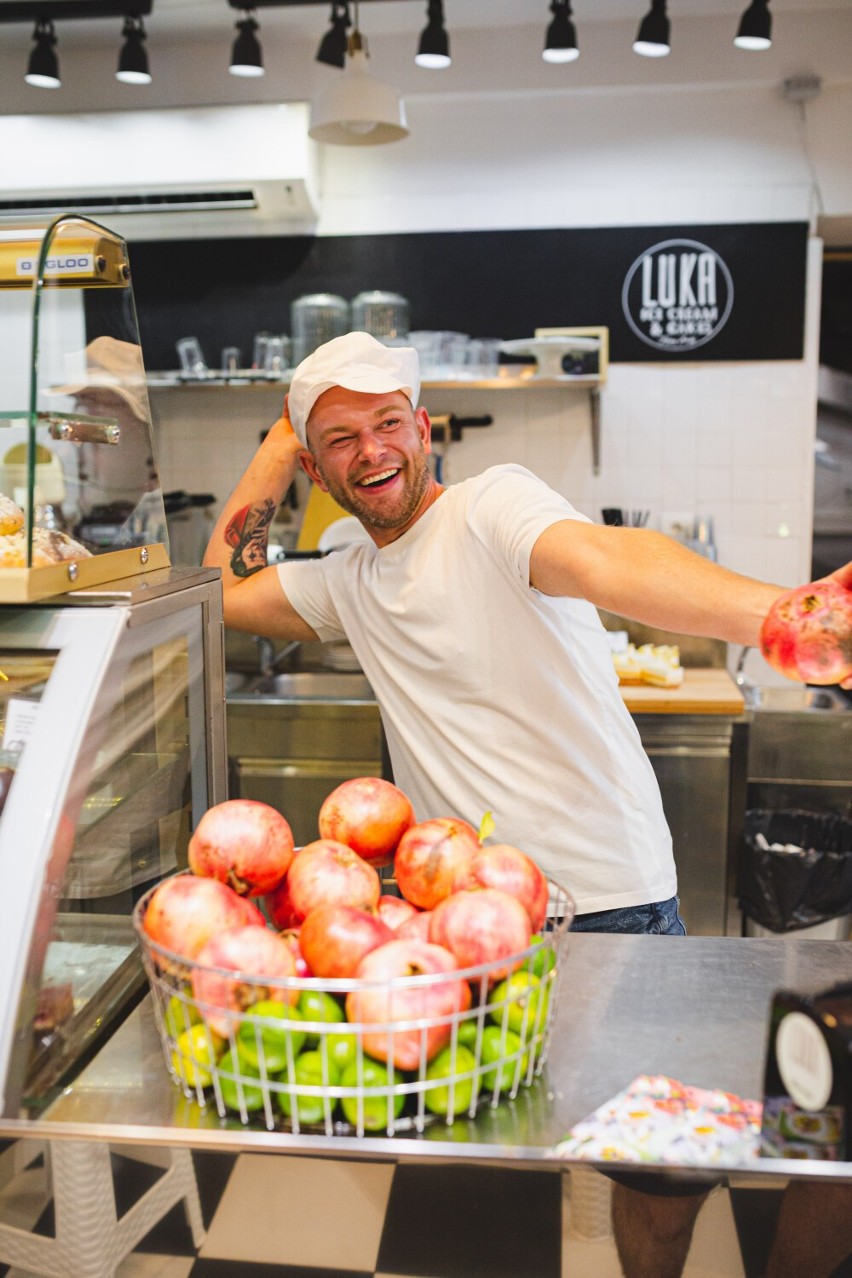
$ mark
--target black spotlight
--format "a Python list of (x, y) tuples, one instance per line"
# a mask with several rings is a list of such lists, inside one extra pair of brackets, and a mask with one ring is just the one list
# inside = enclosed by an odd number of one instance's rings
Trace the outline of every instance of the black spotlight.
[(415, 62), (418, 66), (431, 69), (442, 69), (451, 66), (449, 39), (444, 23), (443, 0), (428, 0), (427, 11), (428, 23), (421, 34)]
[(772, 19), (768, 7), (768, 0), (754, 0), (743, 13), (737, 34), (734, 39), (735, 46), (750, 50), (764, 50), (771, 47), (771, 37)]
[(141, 16), (125, 16), (122, 34), (125, 41), (121, 49), (116, 77), (120, 82), (138, 85), (150, 84), (152, 80), (149, 68), (148, 57), (145, 45), (146, 34)]
[(347, 49), (347, 30), (351, 25), (348, 3), (344, 0), (332, 0), (330, 16), (330, 26), (321, 41), (315, 56), (315, 61), (344, 69)]
[(27, 72), (25, 78), (26, 82), (37, 87), (52, 88), (62, 87), (59, 72), (58, 59), (55, 49), (57, 41), (52, 20), (37, 19), (34, 28), (33, 39), (37, 42), (30, 56)]
[(665, 57), (670, 51), (670, 24), (666, 10), (666, 0), (652, 0), (651, 8), (642, 20), (632, 49), (637, 53), (649, 57)]
[(554, 16), (547, 29), (545, 45), (541, 58), (551, 63), (562, 63), (574, 60), (580, 55), (574, 25), (571, 19), (571, 8), (569, 0), (551, 0), (550, 9)]
[(231, 74), (243, 77), (258, 77), (264, 74), (261, 47), (255, 33), (259, 30), (259, 26), (249, 11), (245, 11), (245, 17), (235, 24), (239, 34), (233, 44), (229, 70)]

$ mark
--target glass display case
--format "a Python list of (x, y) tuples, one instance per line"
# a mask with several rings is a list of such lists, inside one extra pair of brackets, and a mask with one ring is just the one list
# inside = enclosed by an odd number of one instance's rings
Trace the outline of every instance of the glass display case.
[(43, 225), (8, 225), (0, 229), (0, 478), (0, 602), (23, 602), (169, 565), (165, 511), (153, 449), (151, 418), (126, 245), (118, 235), (82, 216), (67, 214)]
[(164, 876), (185, 867), (189, 834), (206, 808), (226, 798), (223, 631), (219, 577), (214, 569), (166, 569), (24, 607), (0, 606), (0, 938), (0, 1073), (4, 1115), (39, 1111), (144, 993), (144, 977), (130, 917), (136, 899)]

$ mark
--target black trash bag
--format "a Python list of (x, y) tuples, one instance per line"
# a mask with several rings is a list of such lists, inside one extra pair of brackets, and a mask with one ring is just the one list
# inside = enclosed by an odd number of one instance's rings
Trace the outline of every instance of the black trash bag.
[(806, 928), (852, 912), (852, 820), (833, 813), (798, 810), (753, 810), (746, 811), (744, 846), (740, 862), (739, 905), (745, 915), (760, 925), (780, 933)]

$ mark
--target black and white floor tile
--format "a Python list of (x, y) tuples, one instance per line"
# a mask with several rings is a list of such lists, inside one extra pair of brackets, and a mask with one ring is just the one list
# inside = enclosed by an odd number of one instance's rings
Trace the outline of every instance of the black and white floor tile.
[[(116, 1278), (619, 1278), (620, 1272), (611, 1238), (583, 1239), (572, 1225), (570, 1179), (545, 1171), (510, 1170), (494, 1167), (404, 1161), (398, 1164), (275, 1155), (193, 1154), (207, 1235), (197, 1253), (180, 1204), (171, 1210), (119, 1266)], [(771, 1190), (716, 1191), (702, 1210), (684, 1278), (760, 1278), (779, 1196)], [(51, 1236), (53, 1213), (42, 1159), (10, 1178), (0, 1192), (0, 1221)], [(123, 1153), (112, 1154), (117, 1210), (121, 1216), (160, 1172)], [(0, 1278), (31, 1278), (30, 1272), (0, 1264)]]

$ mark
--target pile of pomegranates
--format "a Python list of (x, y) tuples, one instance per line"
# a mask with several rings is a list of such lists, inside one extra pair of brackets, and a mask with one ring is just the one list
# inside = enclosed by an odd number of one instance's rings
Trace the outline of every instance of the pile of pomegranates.
[[(400, 788), (380, 778), (362, 777), (338, 785), (320, 808), (318, 839), (296, 850), (287, 819), (265, 803), (239, 799), (222, 802), (205, 813), (188, 843), (189, 872), (166, 879), (140, 903), (137, 914), (174, 1076), (201, 1099), (212, 1085), (220, 1112), (264, 1110), (268, 1125), (272, 1105), (294, 1126), (347, 1119), (359, 1131), (391, 1126), (405, 1105), (454, 1117), (486, 1095), (493, 1101), (531, 1079), (542, 1063), (559, 932), (545, 932), (549, 884), (534, 860), (514, 846), (484, 843), (469, 822), (449, 817), (416, 822), (412, 805)], [(398, 893), (385, 892), (377, 867), (393, 862)]]

